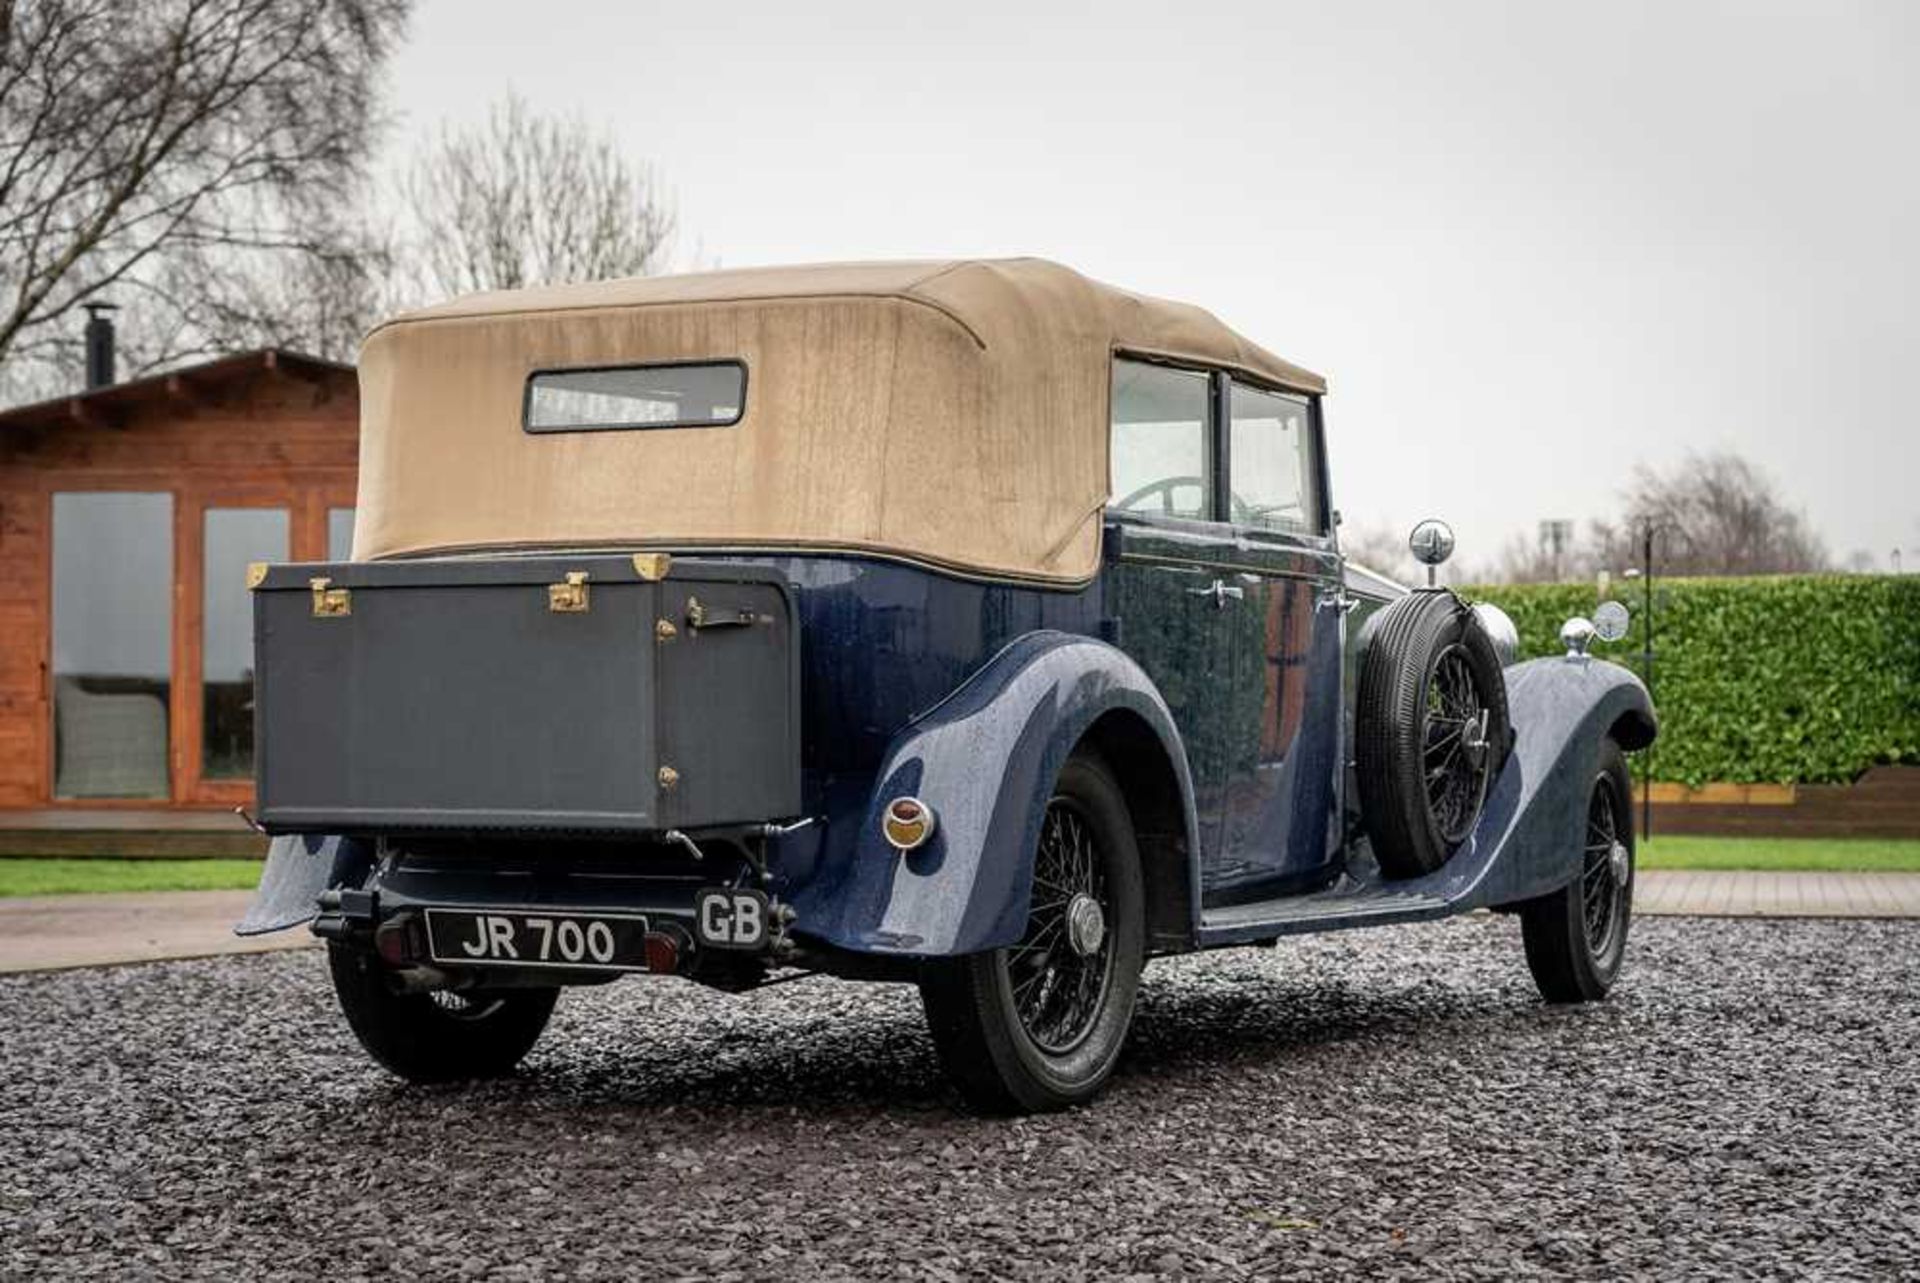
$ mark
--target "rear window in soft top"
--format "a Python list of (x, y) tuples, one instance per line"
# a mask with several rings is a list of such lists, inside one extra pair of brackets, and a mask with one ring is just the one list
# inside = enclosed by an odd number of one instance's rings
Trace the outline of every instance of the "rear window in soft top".
[(523, 428), (530, 433), (727, 426), (738, 422), (743, 412), (747, 373), (743, 361), (724, 360), (535, 371), (528, 379), (523, 410)]

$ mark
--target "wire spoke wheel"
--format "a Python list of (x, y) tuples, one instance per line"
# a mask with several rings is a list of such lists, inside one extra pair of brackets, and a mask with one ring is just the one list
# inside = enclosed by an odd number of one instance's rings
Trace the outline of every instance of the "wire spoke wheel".
[(1586, 807), (1572, 816), (1584, 822), (1567, 835), (1568, 854), (1581, 853), (1569, 880), (1555, 890), (1523, 903), (1520, 915), (1527, 962), (1543, 998), (1552, 1003), (1594, 1002), (1607, 996), (1622, 966), (1632, 919), (1634, 844), (1631, 783), (1625, 753), (1610, 736), (1600, 745), (1598, 768), (1589, 787)]
[(1113, 968), (1113, 944), (1108, 927), (1113, 911), (1104, 868), (1091, 824), (1072, 799), (1056, 796), (1047, 807), (1036, 852), (1033, 897), (1025, 935), (1001, 955), (1017, 1016), (1025, 1033), (1039, 1049), (1051, 1055), (1064, 1055), (1086, 1039), (1101, 1012)]
[(558, 987), (529, 987), (483, 991), (407, 991), (395, 985), (392, 975), (371, 950), (330, 941), (328, 948), (329, 969), (341, 1010), (357, 1038), (374, 1059), (401, 1077), (417, 1082), (443, 1082), (498, 1076), (510, 1072), (535, 1043), (548, 1021), (559, 992)]
[(1465, 649), (1456, 643), (1439, 651), (1428, 671), (1420, 739), (1427, 804), (1432, 823), (1444, 845), (1453, 846), (1465, 840), (1477, 820), (1488, 788), (1493, 759), (1489, 744), (1489, 711)]
[(497, 997), (479, 997), (443, 989), (429, 991), (430, 1000), (437, 1009), (452, 1019), (464, 1021), (483, 1021), (501, 1008), (503, 1000)]
[(1613, 945), (1612, 937), (1621, 919), (1621, 903), (1631, 871), (1625, 847), (1620, 840), (1620, 802), (1610, 780), (1603, 777), (1592, 791), (1588, 810), (1583, 863), (1580, 885), (1582, 915), (1588, 945), (1595, 955), (1606, 955)]

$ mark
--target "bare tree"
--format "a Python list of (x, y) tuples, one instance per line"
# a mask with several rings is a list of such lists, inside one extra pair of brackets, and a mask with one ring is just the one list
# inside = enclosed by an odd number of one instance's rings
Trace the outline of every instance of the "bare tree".
[(1560, 537), (1550, 539), (1544, 528), (1532, 538), (1522, 534), (1512, 535), (1500, 548), (1490, 562), (1475, 568), (1472, 581), (1505, 584), (1571, 582), (1590, 577), (1606, 564), (1596, 543), (1568, 537), (1564, 528), (1572, 523), (1555, 523), (1564, 526)]
[(1656, 568), (1666, 574), (1738, 575), (1811, 572), (1830, 568), (1826, 547), (1801, 514), (1788, 506), (1766, 475), (1741, 456), (1730, 452), (1691, 457), (1668, 476), (1640, 467), (1624, 496), (1626, 510), (1621, 523), (1593, 522), (1593, 542), (1601, 565), (1619, 568), (1640, 564), (1644, 532), (1650, 524), (1656, 529)]
[(674, 226), (674, 215), (647, 168), (629, 160), (609, 134), (592, 132), (582, 121), (535, 115), (518, 96), (510, 95), (493, 108), (485, 125), (462, 129), (446, 127), (419, 155), (401, 184), (413, 221), (414, 255), (425, 291), (444, 296), (474, 291), (650, 274), (661, 267)]
[(263, 341), (338, 351), (341, 334), (359, 325), (339, 315), (366, 287), (365, 241), (343, 212), (353, 207), (377, 125), (375, 73), (403, 27), (411, 0), (0, 0), (0, 352), (10, 381), (33, 381), (32, 366), (72, 361), (81, 331), (73, 316), (82, 303), (110, 298), (124, 306), (125, 365), (134, 372), (204, 352)]

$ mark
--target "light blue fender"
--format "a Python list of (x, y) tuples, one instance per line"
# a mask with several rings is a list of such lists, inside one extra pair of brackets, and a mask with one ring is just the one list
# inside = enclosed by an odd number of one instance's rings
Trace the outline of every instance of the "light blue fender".
[(235, 935), (248, 936), (271, 933), (308, 922), (318, 915), (317, 897), (325, 890), (358, 882), (374, 860), (373, 843), (352, 838), (317, 835), (283, 835), (272, 838), (258, 888), (241, 921), (234, 928)]
[(1558, 889), (1582, 870), (1587, 809), (1604, 739), (1610, 734), (1628, 751), (1647, 747), (1657, 735), (1657, 720), (1647, 688), (1635, 674), (1616, 664), (1595, 659), (1542, 658), (1505, 669), (1510, 717), (1516, 736), (1513, 754), (1498, 780), (1472, 840), (1490, 849), (1490, 871), (1471, 896), (1473, 904), (1510, 904)]
[[(941, 703), (905, 728), (890, 746), (849, 851), (796, 892), (793, 903), (805, 932), (855, 952), (948, 957), (1017, 943), (1027, 922), (1033, 856), (1050, 789), (1067, 757), (1097, 719), (1121, 709), (1136, 715), (1156, 737), (1177, 779), (1185, 827), (1187, 903), (1198, 904), (1197, 833), (1189, 768), (1173, 719), (1152, 681), (1125, 653), (1100, 640), (1053, 631), (1035, 631), (1013, 641)], [(937, 817), (935, 833), (924, 846), (903, 856), (886, 843), (879, 826), (884, 807), (903, 795), (927, 802)]]

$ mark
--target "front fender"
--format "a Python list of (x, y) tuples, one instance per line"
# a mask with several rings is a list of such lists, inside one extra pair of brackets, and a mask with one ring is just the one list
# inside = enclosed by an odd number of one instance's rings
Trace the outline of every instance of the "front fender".
[[(1012, 642), (939, 705), (904, 729), (891, 744), (855, 835), (838, 870), (825, 870), (797, 893), (794, 904), (802, 931), (858, 952), (933, 957), (973, 953), (1018, 942), (1027, 920), (1033, 854), (1052, 783), (1074, 747), (1100, 717), (1121, 709), (1138, 716), (1157, 737), (1178, 779), (1188, 852), (1198, 851), (1192, 787), (1184, 750), (1165, 703), (1147, 675), (1120, 650), (1097, 639), (1039, 630)], [(934, 810), (937, 828), (925, 846), (903, 856), (886, 843), (879, 826), (883, 808), (900, 796), (917, 796)], [(1189, 861), (1188, 880), (1198, 875)]]
[(1604, 739), (1611, 734), (1628, 750), (1646, 747), (1657, 735), (1657, 720), (1647, 689), (1634, 673), (1609, 661), (1542, 658), (1506, 669), (1510, 718), (1516, 735), (1512, 756), (1496, 782), (1473, 840), (1491, 846), (1488, 871), (1472, 902), (1488, 905), (1512, 904), (1559, 889), (1580, 873), (1588, 802)]

